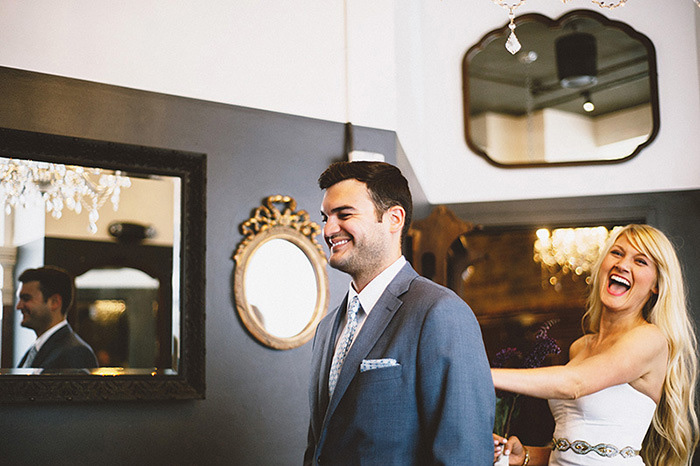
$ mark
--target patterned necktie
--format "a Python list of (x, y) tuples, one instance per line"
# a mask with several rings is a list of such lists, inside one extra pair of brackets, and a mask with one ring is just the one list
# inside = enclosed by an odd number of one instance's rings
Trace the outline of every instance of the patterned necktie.
[(360, 306), (359, 300), (356, 295), (351, 302), (347, 312), (347, 323), (341, 335), (340, 340), (333, 357), (329, 378), (329, 397), (332, 397), (338, 378), (342, 366), (345, 358), (352, 343), (358, 327), (358, 313)]
[(28, 352), (26, 357), (22, 365), (22, 367), (26, 368), (30, 368), (32, 363), (36, 356), (38, 352), (38, 351), (35, 345), (32, 345), (32, 346)]

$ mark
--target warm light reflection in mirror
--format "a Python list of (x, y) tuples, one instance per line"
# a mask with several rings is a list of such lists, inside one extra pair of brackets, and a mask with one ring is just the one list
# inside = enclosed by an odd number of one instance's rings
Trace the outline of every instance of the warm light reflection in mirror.
[(536, 231), (537, 238), (534, 243), (534, 261), (541, 264), (543, 280), (556, 288), (561, 287), (560, 283), (563, 276), (568, 274), (574, 277), (585, 277), (588, 284), (591, 269), (610, 234), (616, 232), (620, 227), (615, 227), (610, 230), (603, 226), (590, 227), (549, 229), (541, 228)]

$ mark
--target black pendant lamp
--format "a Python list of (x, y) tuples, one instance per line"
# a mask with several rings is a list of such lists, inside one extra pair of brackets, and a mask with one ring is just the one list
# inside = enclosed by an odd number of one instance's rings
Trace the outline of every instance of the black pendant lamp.
[(581, 32), (575, 32), (559, 37), (555, 42), (558, 77), (560, 81), (561, 86), (565, 88), (583, 88), (597, 83), (597, 51), (596, 40), (594, 36), (590, 34)]

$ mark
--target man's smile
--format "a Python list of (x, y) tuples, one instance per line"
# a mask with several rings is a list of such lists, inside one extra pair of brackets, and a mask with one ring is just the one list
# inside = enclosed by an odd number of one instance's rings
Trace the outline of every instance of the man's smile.
[(331, 250), (332, 251), (341, 246), (350, 242), (350, 238), (338, 238), (332, 237), (327, 239), (327, 241), (328, 245)]

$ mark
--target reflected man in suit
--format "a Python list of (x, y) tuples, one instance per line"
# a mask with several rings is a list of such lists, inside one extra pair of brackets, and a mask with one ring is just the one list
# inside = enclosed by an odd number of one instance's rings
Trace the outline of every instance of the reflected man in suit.
[[(493, 463), (493, 438), (495, 395), (479, 325), (468, 305), (450, 290), (418, 275), (402, 255), (402, 242), (409, 228), (412, 212), (412, 198), (407, 182), (397, 167), (381, 162), (339, 162), (330, 166), (319, 178), (319, 186), (325, 190), (322, 206), (325, 240), (330, 250), (329, 265), (350, 275), (352, 280), (342, 304), (321, 321), (314, 336), (310, 393), (311, 416), (305, 464), (485, 465)], [(356, 296), (361, 308), (357, 313), (345, 311)], [(337, 354), (347, 347), (347, 351), (338, 374)], [(345, 327), (352, 328), (353, 340), (346, 339)]]
[(20, 362), (19, 367), (38, 368), (53, 370), (94, 368), (98, 366), (96, 357), (91, 347), (76, 334), (66, 320), (66, 314), (72, 303), (74, 295), (74, 280), (65, 270), (56, 267), (46, 266), (35, 269), (27, 269), (20, 275), (19, 280), (22, 284), (19, 294), (17, 308), (23, 315), (22, 326), (34, 330), (38, 338)]

